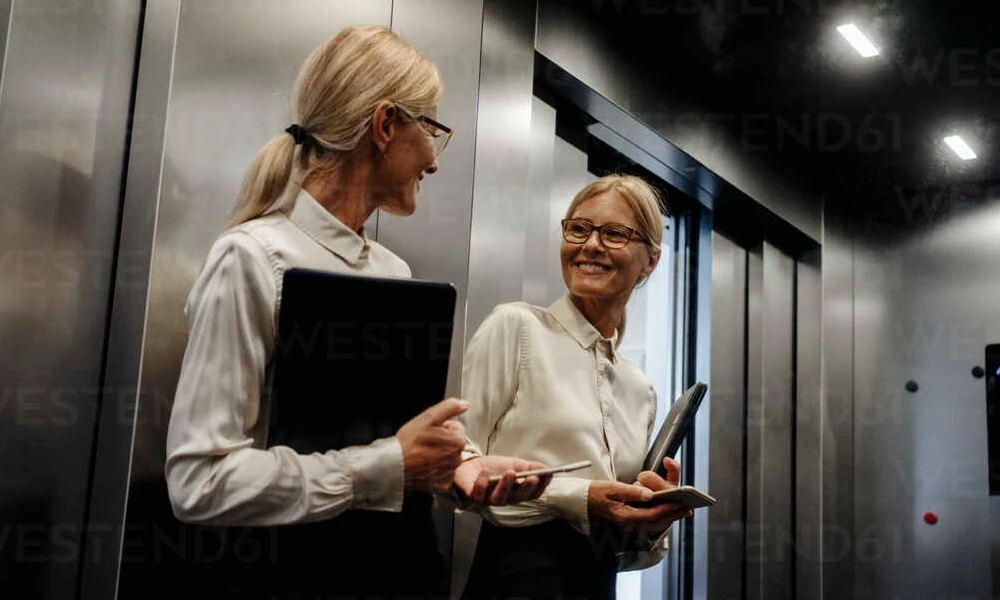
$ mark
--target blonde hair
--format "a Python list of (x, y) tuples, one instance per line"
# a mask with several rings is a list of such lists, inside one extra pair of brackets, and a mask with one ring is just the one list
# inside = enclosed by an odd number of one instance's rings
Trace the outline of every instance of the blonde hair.
[(383, 102), (392, 102), (412, 114), (426, 113), (437, 105), (444, 87), (437, 67), (395, 33), (381, 26), (357, 26), (344, 29), (327, 42), (315, 49), (300, 69), (296, 84), (293, 105), (293, 122), (307, 132), (298, 151), (292, 135), (285, 133), (276, 136), (260, 149), (246, 174), (237, 202), (227, 226), (232, 227), (262, 215), (279, 198), (292, 177), (293, 167), (299, 170), (297, 180), (300, 184), (316, 172), (336, 169), (359, 144), (367, 132), (377, 106)]
[[(659, 252), (662, 243), (663, 233), (662, 213), (668, 214), (659, 193), (644, 180), (636, 176), (621, 174), (610, 174), (597, 179), (580, 190), (572, 200), (566, 212), (565, 218), (571, 218), (581, 204), (601, 194), (608, 192), (615, 192), (626, 202), (634, 214), (638, 226), (637, 233), (643, 237), (651, 252)], [(616, 347), (621, 345), (626, 325), (626, 315), (624, 311), (617, 327), (618, 335)], [(644, 283), (643, 279), (636, 283), (636, 287)]]

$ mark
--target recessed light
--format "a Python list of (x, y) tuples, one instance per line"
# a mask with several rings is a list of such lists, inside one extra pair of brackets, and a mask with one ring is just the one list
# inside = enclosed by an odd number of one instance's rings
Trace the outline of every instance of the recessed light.
[(961, 159), (966, 160), (976, 159), (977, 155), (960, 136), (955, 135), (944, 138), (944, 142), (952, 148)]
[(845, 24), (836, 28), (862, 56), (867, 58), (879, 55), (879, 52), (868, 38), (853, 24)]

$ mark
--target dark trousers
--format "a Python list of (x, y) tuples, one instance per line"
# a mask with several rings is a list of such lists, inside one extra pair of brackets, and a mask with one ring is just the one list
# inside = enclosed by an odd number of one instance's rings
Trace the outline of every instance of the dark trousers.
[(520, 528), (497, 527), (487, 522), (483, 523), (476, 552), (463, 598), (470, 600), (546, 599), (557, 600), (614, 600), (618, 562), (615, 544), (609, 542), (606, 536), (586, 537), (562, 520), (554, 520), (538, 525)]

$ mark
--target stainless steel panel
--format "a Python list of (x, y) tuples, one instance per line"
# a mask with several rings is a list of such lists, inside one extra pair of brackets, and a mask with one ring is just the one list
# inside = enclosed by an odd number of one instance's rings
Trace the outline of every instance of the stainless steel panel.
[(139, 11), (139, 1), (107, 0), (99, 5), (40, 0), (0, 3), (4, 47), (0, 110), (0, 247), (0, 337), (4, 342), (0, 355), (0, 439), (4, 447), (0, 457), (0, 515), (4, 543), (0, 545), (0, 597), (65, 598), (74, 596), (82, 557), (96, 412), (102, 399), (101, 382), (124, 157)]
[(821, 324), (822, 306), (821, 269), (817, 257), (803, 257), (796, 265), (795, 285), (796, 293), (795, 319), (796, 335), (795, 445), (794, 449), (795, 465), (795, 582), (794, 597), (799, 600), (819, 600), (822, 596), (821, 518), (823, 490), (821, 474), (822, 463), (821, 360)]
[(822, 506), (822, 590), (824, 598), (854, 598), (853, 524), (854, 412), (854, 284), (853, 251), (849, 222), (834, 203), (827, 203), (824, 208), (824, 223), (822, 245), (822, 402), (822, 466), (821, 479), (824, 492)]
[(745, 373), (746, 276), (747, 252), (720, 234), (713, 234), (712, 242), (711, 371), (708, 396), (699, 412), (708, 414), (710, 421), (710, 441), (707, 491), (720, 501), (707, 514), (709, 534), (706, 546), (708, 561), (706, 598), (733, 599), (742, 598), (744, 545), (743, 500), (744, 471)]
[(746, 404), (745, 511), (745, 599), (750, 600), (766, 600), (763, 594), (764, 580), (764, 566), (767, 560), (764, 545), (766, 520), (763, 483), (765, 424), (764, 420), (765, 382), (764, 322), (765, 310), (763, 248), (759, 247), (748, 251), (746, 275), (747, 279), (746, 371), (747, 399)]
[(445, 85), (445, 92), (438, 110), (439, 120), (452, 127), (455, 132), (446, 150), (439, 159), (440, 170), (423, 182), (416, 213), (405, 218), (382, 214), (378, 216), (377, 240), (408, 261), (416, 278), (453, 282), (457, 289), (456, 318), (448, 383), (448, 394), (457, 396), (460, 392), (469, 260), (469, 250), (476, 141), (477, 106), (483, 0), (396, 0), (392, 4), (392, 28), (438, 66)]
[(553, 192), (556, 115), (555, 109), (536, 97), (532, 97), (531, 140), (529, 163), (529, 191), (525, 208), (526, 219), (524, 280), (521, 297), (527, 302), (543, 306), (551, 302), (550, 272), (558, 263), (558, 249), (554, 255), (552, 249), (558, 247), (559, 234), (558, 230), (551, 231), (550, 217)]
[(766, 242), (763, 247), (763, 368), (762, 413), (750, 416), (750, 422), (759, 417), (762, 427), (760, 467), (762, 508), (762, 593), (762, 598), (785, 598), (793, 595), (794, 535), (792, 516), (793, 455), (792, 431), (794, 320), (794, 261)]
[(606, 40), (594, 18), (599, 4), (574, 0), (539, 0), (536, 49), (554, 62), (662, 135), (669, 143), (792, 224), (814, 240), (821, 238), (822, 211), (813, 194), (805, 192), (805, 182), (792, 181), (788, 174), (778, 174), (760, 159), (741, 151), (739, 138), (723, 136), (710, 118), (704, 118), (705, 107), (692, 106), (667, 87), (655, 84), (646, 74), (637, 71), (620, 49)]
[[(1000, 199), (994, 198), (977, 209), (938, 221), (890, 245), (879, 239), (860, 239), (855, 246), (855, 433), (855, 530), (858, 597), (946, 597), (984, 598), (996, 595), (991, 578), (992, 548), (1000, 539), (995, 513), (1000, 499), (988, 496), (984, 382), (969, 375), (972, 366), (982, 365), (984, 345), (1000, 341), (1000, 268), (996, 259), (1000, 254)], [(923, 523), (923, 513), (936, 512), (941, 521), (934, 527)], [(903, 388), (907, 380), (915, 381), (920, 389), (912, 394)]]
[(141, 395), (139, 384), (152, 242), (158, 202), (164, 129), (180, 0), (165, 0), (147, 5), (144, 15), (140, 64), (136, 84), (136, 110), (131, 133), (127, 181), (122, 212), (118, 262), (115, 273), (116, 281), (108, 339), (105, 387), (112, 392), (106, 395), (101, 407), (91, 492), (91, 523), (85, 548), (89, 558), (100, 549), (102, 560), (85, 560), (81, 588), (82, 600), (115, 598), (117, 586), (131, 456), (135, 409)]
[(469, 338), (481, 322), (498, 303), (520, 299), (523, 292), (525, 253), (525, 203), (530, 188), (528, 179), (531, 145), (530, 138), (535, 17), (535, 2), (531, 0), (487, 0), (484, 4), (484, 12), (473, 204), (469, 261), (469, 289), (466, 334)]

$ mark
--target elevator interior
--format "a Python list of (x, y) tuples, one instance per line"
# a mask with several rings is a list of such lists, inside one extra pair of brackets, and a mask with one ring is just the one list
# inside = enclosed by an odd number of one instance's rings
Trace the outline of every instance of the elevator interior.
[[(399, 32), (440, 66), (447, 88), (439, 113), (456, 131), (437, 175), (426, 180), (416, 215), (405, 219), (376, 214), (367, 226), (377, 240), (406, 257), (417, 277), (452, 281), (460, 292), (449, 391), (458, 390), (463, 344), (495, 304), (515, 299), (545, 305), (561, 292), (555, 224), (576, 188), (607, 169), (640, 172), (665, 190), (673, 216), (668, 220), (669, 260), (629, 308), (638, 323), (625, 348), (656, 382), (662, 406), (694, 379), (711, 384), (693, 438), (682, 454), (686, 481), (710, 491), (721, 503), (674, 529), (673, 550), (664, 564), (620, 579), (621, 598), (990, 598), (1000, 584), (1000, 506), (990, 494), (986, 395), (998, 376), (985, 348), (1000, 341), (1000, 163), (995, 156), (1000, 118), (1000, 55), (989, 29), (992, 7), (862, 2), (687, 2), (522, 0), (2, 0), (0, 106), (0, 340), (0, 595), (29, 598), (148, 598), (190, 585), (180, 576), (217, 572), (219, 537), (179, 533), (163, 494), (164, 435), (185, 336), (182, 303), (256, 148), (287, 125), (287, 91), (306, 52), (345, 25), (376, 22)], [(441, 514), (440, 545), (453, 561), (457, 589), (475, 540), (475, 519)], [(832, 28), (848, 16), (877, 33), (884, 55), (864, 62)], [(939, 140), (957, 131), (972, 141), (979, 158), (962, 162)], [(268, 550), (231, 534), (247, 561)]]

